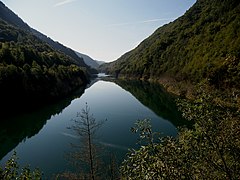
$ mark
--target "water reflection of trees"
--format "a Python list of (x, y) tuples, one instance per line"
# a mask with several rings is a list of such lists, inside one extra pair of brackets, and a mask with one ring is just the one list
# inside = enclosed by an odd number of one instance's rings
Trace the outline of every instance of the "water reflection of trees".
[(38, 109), (32, 110), (26, 110), (30, 107), (21, 107), (27, 111), (21, 113), (15, 114), (14, 109), (14, 108), (11, 109), (12, 113), (10, 113), (8, 117), (3, 116), (0, 121), (0, 160), (9, 152), (16, 147), (19, 143), (23, 141), (24, 139), (29, 138), (37, 134), (51, 117), (53, 115), (55, 115), (61, 113), (63, 109), (69, 105), (73, 99), (80, 97), (83, 93), (85, 88), (81, 88), (73, 94), (65, 99), (42, 107)]
[(156, 83), (151, 83), (143, 81), (135, 81), (115, 80), (114, 82), (120, 86), (127, 91), (128, 91), (140, 101), (141, 103), (149, 108), (155, 113), (159, 116), (172, 122), (176, 127), (186, 125), (189, 123), (181, 117), (181, 114), (177, 109), (176, 105), (174, 101), (174, 97), (172, 96), (164, 90), (162, 86)]

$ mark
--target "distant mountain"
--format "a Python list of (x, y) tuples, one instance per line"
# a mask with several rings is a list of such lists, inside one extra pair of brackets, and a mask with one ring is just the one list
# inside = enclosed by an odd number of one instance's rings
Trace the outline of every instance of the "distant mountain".
[(4, 109), (12, 109), (14, 105), (14, 111), (20, 110), (22, 107), (22, 103), (30, 104), (31, 107), (60, 98), (67, 95), (82, 86), (84, 86), (88, 83), (89, 75), (88, 71), (90, 68), (85, 64), (81, 58), (72, 56), (54, 48), (46, 42), (32, 33), (31, 28), (1, 2), (0, 3), (0, 80), (0, 97), (2, 105), (0, 111)]
[(96, 69), (101, 65), (96, 61), (92, 59), (92, 58), (87, 55), (80, 53), (76, 51), (75, 50), (76, 55), (81, 58), (83, 58), (84, 62), (89, 66)]
[(104, 61), (101, 61), (95, 60), (99, 65), (101, 65), (107, 62)]
[(162, 77), (170, 77), (179, 81), (186, 80), (196, 83), (206, 80), (212, 84), (219, 87), (236, 87), (240, 88), (240, 65), (239, 61), (240, 57), (240, 0), (198, 0), (183, 16), (170, 23), (159, 28), (153, 34), (138, 45), (138, 47), (121, 56), (118, 60), (101, 66), (101, 68), (108, 72), (117, 76), (130, 77), (142, 79), (158, 79)]

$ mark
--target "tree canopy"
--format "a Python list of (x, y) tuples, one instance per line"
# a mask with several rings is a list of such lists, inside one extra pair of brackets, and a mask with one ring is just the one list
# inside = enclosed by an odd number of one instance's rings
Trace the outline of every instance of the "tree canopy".
[(17, 27), (11, 25), (0, 19), (0, 96), (3, 104), (5, 102), (7, 103), (13, 100), (16, 102), (26, 101), (30, 100), (31, 102), (55, 99), (66, 95), (78, 87), (82, 86), (88, 82), (88, 74), (86, 68), (79, 66), (75, 60), (59, 51), (54, 50), (48, 45), (30, 33)]
[(179, 80), (189, 80), (194, 83), (200, 82), (205, 78), (214, 85), (219, 86), (224, 86), (239, 87), (239, 79), (240, 39), (240, 2), (236, 0), (227, 0), (223, 1), (211, 0), (198, 0), (183, 16), (170, 23), (163, 26), (158, 29), (148, 38), (138, 45), (138, 47), (125, 54), (117, 60), (111, 63), (105, 64), (101, 68), (108, 72), (117, 76), (130, 77), (145, 79), (158, 79), (162, 76), (169, 76)]

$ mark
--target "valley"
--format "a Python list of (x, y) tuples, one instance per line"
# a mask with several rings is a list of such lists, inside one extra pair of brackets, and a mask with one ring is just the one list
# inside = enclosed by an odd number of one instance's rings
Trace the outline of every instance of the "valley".
[[(45, 12), (37, 17), (31, 2), (6, 2), (23, 14), (32, 13), (42, 30), (38, 30), (28, 24), (0, 0), (0, 155), (0, 179), (120, 179), (240, 179), (240, 157), (240, 31), (240, 2), (236, 0), (199, 0), (188, 2), (164, 2), (156, 1), (147, 3), (143, 1), (119, 2), (109, 3), (104, 0), (98, 3), (74, 1), (38, 2), (39, 9), (43, 8)], [(141, 41), (136, 36), (148, 32), (152, 27), (155, 31)], [(185, 12), (179, 11), (185, 4), (189, 9)], [(168, 18), (153, 18), (157, 15), (162, 17), (165, 13)], [(52, 33), (53, 37), (43, 34), (42, 31)], [(174, 10), (163, 11), (169, 6), (174, 7)], [(61, 43), (55, 40), (56, 36), (66, 43)], [(120, 51), (125, 53), (114, 59)], [(82, 49), (93, 54), (82, 53)], [(31, 18), (25, 17), (32, 24)], [(49, 15), (48, 19), (44, 19), (45, 15)], [(125, 47), (131, 47), (127, 52)], [(20, 8), (27, 8), (25, 12)]]

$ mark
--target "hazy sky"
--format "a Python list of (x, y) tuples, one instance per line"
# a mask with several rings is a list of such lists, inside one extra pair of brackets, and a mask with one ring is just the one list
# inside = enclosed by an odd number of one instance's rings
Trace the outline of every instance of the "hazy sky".
[(59, 42), (75, 50), (88, 55), (97, 60), (107, 61), (111, 61), (115, 60), (126, 52), (136, 47), (139, 43), (150, 35), (159, 27), (171, 21), (184, 14), (197, 0), (94, 0), (2, 0), (2, 2), (12, 10), (27, 23), (32, 27), (50, 37), (54, 40)]

